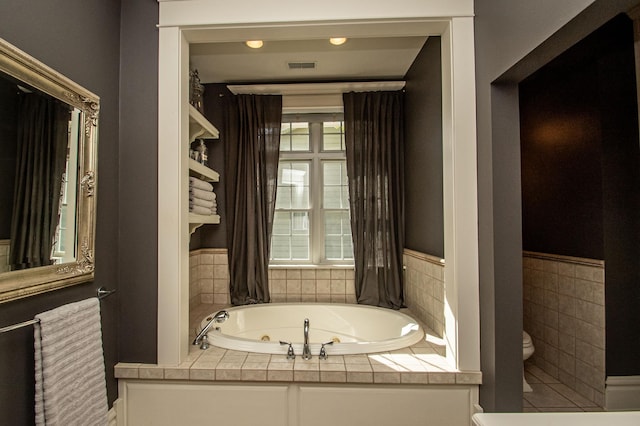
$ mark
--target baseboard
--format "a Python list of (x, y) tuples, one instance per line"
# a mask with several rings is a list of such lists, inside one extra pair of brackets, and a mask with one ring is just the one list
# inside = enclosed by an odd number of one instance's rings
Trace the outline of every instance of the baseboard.
[(605, 409), (608, 411), (617, 411), (640, 410), (640, 376), (610, 376), (606, 378), (605, 397)]

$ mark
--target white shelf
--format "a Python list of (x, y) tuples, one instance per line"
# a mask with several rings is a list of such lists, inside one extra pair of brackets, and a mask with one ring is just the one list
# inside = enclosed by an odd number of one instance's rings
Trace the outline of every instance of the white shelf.
[[(189, 104), (189, 144), (197, 139), (219, 139), (219, 132), (193, 105)], [(205, 166), (190, 158), (189, 159), (189, 175), (211, 182), (219, 182), (219, 173)], [(191, 234), (199, 227), (205, 224), (220, 224), (220, 215), (200, 215), (189, 212), (189, 230)]]
[(196, 229), (204, 224), (220, 224), (220, 215), (202, 215), (191, 213), (189, 213), (189, 230), (191, 235)]
[(200, 163), (190, 158), (189, 159), (189, 167), (190, 175), (209, 182), (219, 182), (219, 173)]
[(189, 141), (190, 143), (199, 138), (202, 139), (219, 139), (219, 130), (209, 122), (193, 105), (189, 104)]

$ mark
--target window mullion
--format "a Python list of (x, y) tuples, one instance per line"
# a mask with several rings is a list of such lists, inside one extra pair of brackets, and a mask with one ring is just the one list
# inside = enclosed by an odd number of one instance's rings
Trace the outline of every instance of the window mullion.
[(321, 151), (322, 135), (321, 131), (322, 127), (322, 123), (311, 123), (310, 128), (313, 155), (312, 164), (312, 198), (313, 205), (311, 209), (312, 215), (312, 230), (311, 235), (312, 257), (314, 265), (322, 263), (324, 250), (323, 227), (322, 198), (322, 179), (321, 164), (317, 154)]

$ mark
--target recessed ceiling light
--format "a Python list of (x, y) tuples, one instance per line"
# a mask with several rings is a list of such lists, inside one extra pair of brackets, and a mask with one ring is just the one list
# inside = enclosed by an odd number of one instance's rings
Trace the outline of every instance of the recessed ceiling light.
[(329, 40), (331, 44), (336, 45), (340, 45), (344, 44), (347, 40), (347, 38), (343, 37), (337, 37), (333, 38), (330, 38)]
[(251, 48), (257, 49), (262, 47), (263, 45), (263, 41), (261, 40), (249, 40), (251, 41), (246, 41), (246, 45)]

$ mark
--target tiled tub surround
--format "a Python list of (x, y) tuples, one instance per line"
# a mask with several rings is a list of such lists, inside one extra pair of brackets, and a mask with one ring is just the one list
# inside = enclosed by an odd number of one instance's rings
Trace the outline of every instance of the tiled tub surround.
[[(353, 419), (346, 421), (341, 410), (353, 411), (364, 410), (363, 415), (371, 417), (374, 410), (383, 410), (389, 413), (403, 411), (394, 414), (404, 425), (422, 424), (427, 412), (436, 417), (435, 424), (468, 424), (477, 400), (477, 390), (481, 380), (481, 371), (458, 371), (447, 363), (443, 343), (429, 331), (426, 339), (410, 347), (395, 351), (363, 355), (331, 355), (325, 360), (319, 360), (316, 353), (311, 360), (303, 360), (299, 353), (294, 360), (288, 360), (285, 355), (274, 355), (227, 350), (211, 346), (207, 351), (191, 345), (187, 358), (179, 365), (159, 365), (120, 363), (115, 367), (115, 376), (119, 379), (120, 397), (126, 402), (123, 417), (142, 418), (147, 419), (166, 409), (165, 403), (158, 400), (171, 393), (166, 403), (176, 405), (158, 424), (177, 424), (174, 419), (169, 419), (174, 410), (183, 410), (192, 420), (201, 418), (200, 408), (209, 407), (207, 417), (222, 421), (227, 416), (240, 415), (241, 419), (232, 417), (236, 424), (252, 424), (259, 419), (261, 424), (294, 424), (317, 425), (329, 423), (337, 425), (353, 424)], [(195, 330), (205, 316), (228, 305), (203, 305), (191, 310), (191, 330)], [(241, 407), (252, 406), (257, 410), (250, 421), (246, 421), (247, 411), (229, 413), (226, 399), (236, 394), (229, 404), (242, 400)], [(277, 417), (287, 412), (304, 418), (295, 420)], [(273, 401), (268, 399), (279, 393), (285, 394), (281, 400)], [(384, 423), (376, 422), (370, 424), (400, 424), (390, 420)], [(271, 404), (284, 404), (276, 408)], [(411, 406), (403, 407), (410, 400)], [(254, 391), (258, 395), (252, 400)], [(252, 404), (263, 404), (260, 408)], [(387, 409), (391, 403), (393, 410)]]
[(605, 318), (604, 295), (604, 261), (528, 252), (524, 252), (523, 259), (524, 328), (532, 337), (535, 348), (534, 354), (527, 362), (532, 363), (554, 378), (600, 406), (604, 406), (605, 376)]
[[(269, 268), (269, 281), (271, 301), (275, 303), (290, 302), (349, 303), (356, 303), (354, 280), (354, 271), (352, 267), (303, 267), (277, 266)], [(208, 304), (230, 304), (229, 289), (228, 257), (226, 249), (207, 249), (194, 250), (190, 254), (190, 308), (194, 307), (201, 303)]]
[[(269, 268), (269, 280), (271, 301), (275, 303), (291, 302), (356, 303), (354, 276), (353, 267), (294, 267), (276, 266)], [(444, 327), (444, 260), (412, 250), (405, 249), (403, 255), (405, 295), (405, 303), (419, 320), (426, 324), (439, 337), (443, 337)], [(227, 249), (197, 249), (190, 253), (190, 309), (202, 304), (230, 304)]]
[(404, 287), (405, 303), (411, 310), (417, 319), (421, 321), (439, 337), (443, 337), (445, 324), (444, 311), (444, 260), (436, 257), (411, 250), (405, 249), (403, 254), (404, 272)]
[[(424, 315), (436, 304), (436, 291), (443, 291), (441, 266), (432, 260), (410, 254), (404, 260), (410, 270), (408, 304), (414, 309), (405, 312), (418, 321), (427, 333), (426, 338), (415, 345), (396, 351), (355, 355), (331, 355), (325, 360), (320, 360), (315, 352), (311, 360), (303, 360), (299, 353), (294, 360), (288, 360), (285, 355), (274, 355), (227, 350), (213, 346), (206, 350), (191, 345), (187, 358), (179, 365), (167, 365), (119, 363), (115, 368), (115, 375), (119, 382), (118, 419), (124, 419), (124, 424), (138, 424), (151, 421), (158, 425), (207, 423), (214, 417), (218, 423), (244, 424), (321, 426), (329, 422), (335, 426), (359, 424), (391, 424), (418, 425), (429, 419), (433, 424), (452, 425), (471, 425), (470, 419), (478, 405), (478, 388), (482, 379), (481, 371), (458, 371), (448, 363), (440, 333), (434, 332), (415, 312), (419, 312), (431, 322), (434, 316)], [(346, 268), (270, 268), (271, 301), (355, 303), (353, 270)], [(202, 249), (190, 253), (190, 340), (194, 337), (203, 317), (229, 306), (227, 252), (223, 249)]]
[(189, 285), (189, 294), (190, 308), (193, 308), (202, 303), (207, 304), (230, 304), (229, 287), (228, 256), (226, 249), (218, 249), (208, 248), (191, 251), (189, 259), (190, 264)]

